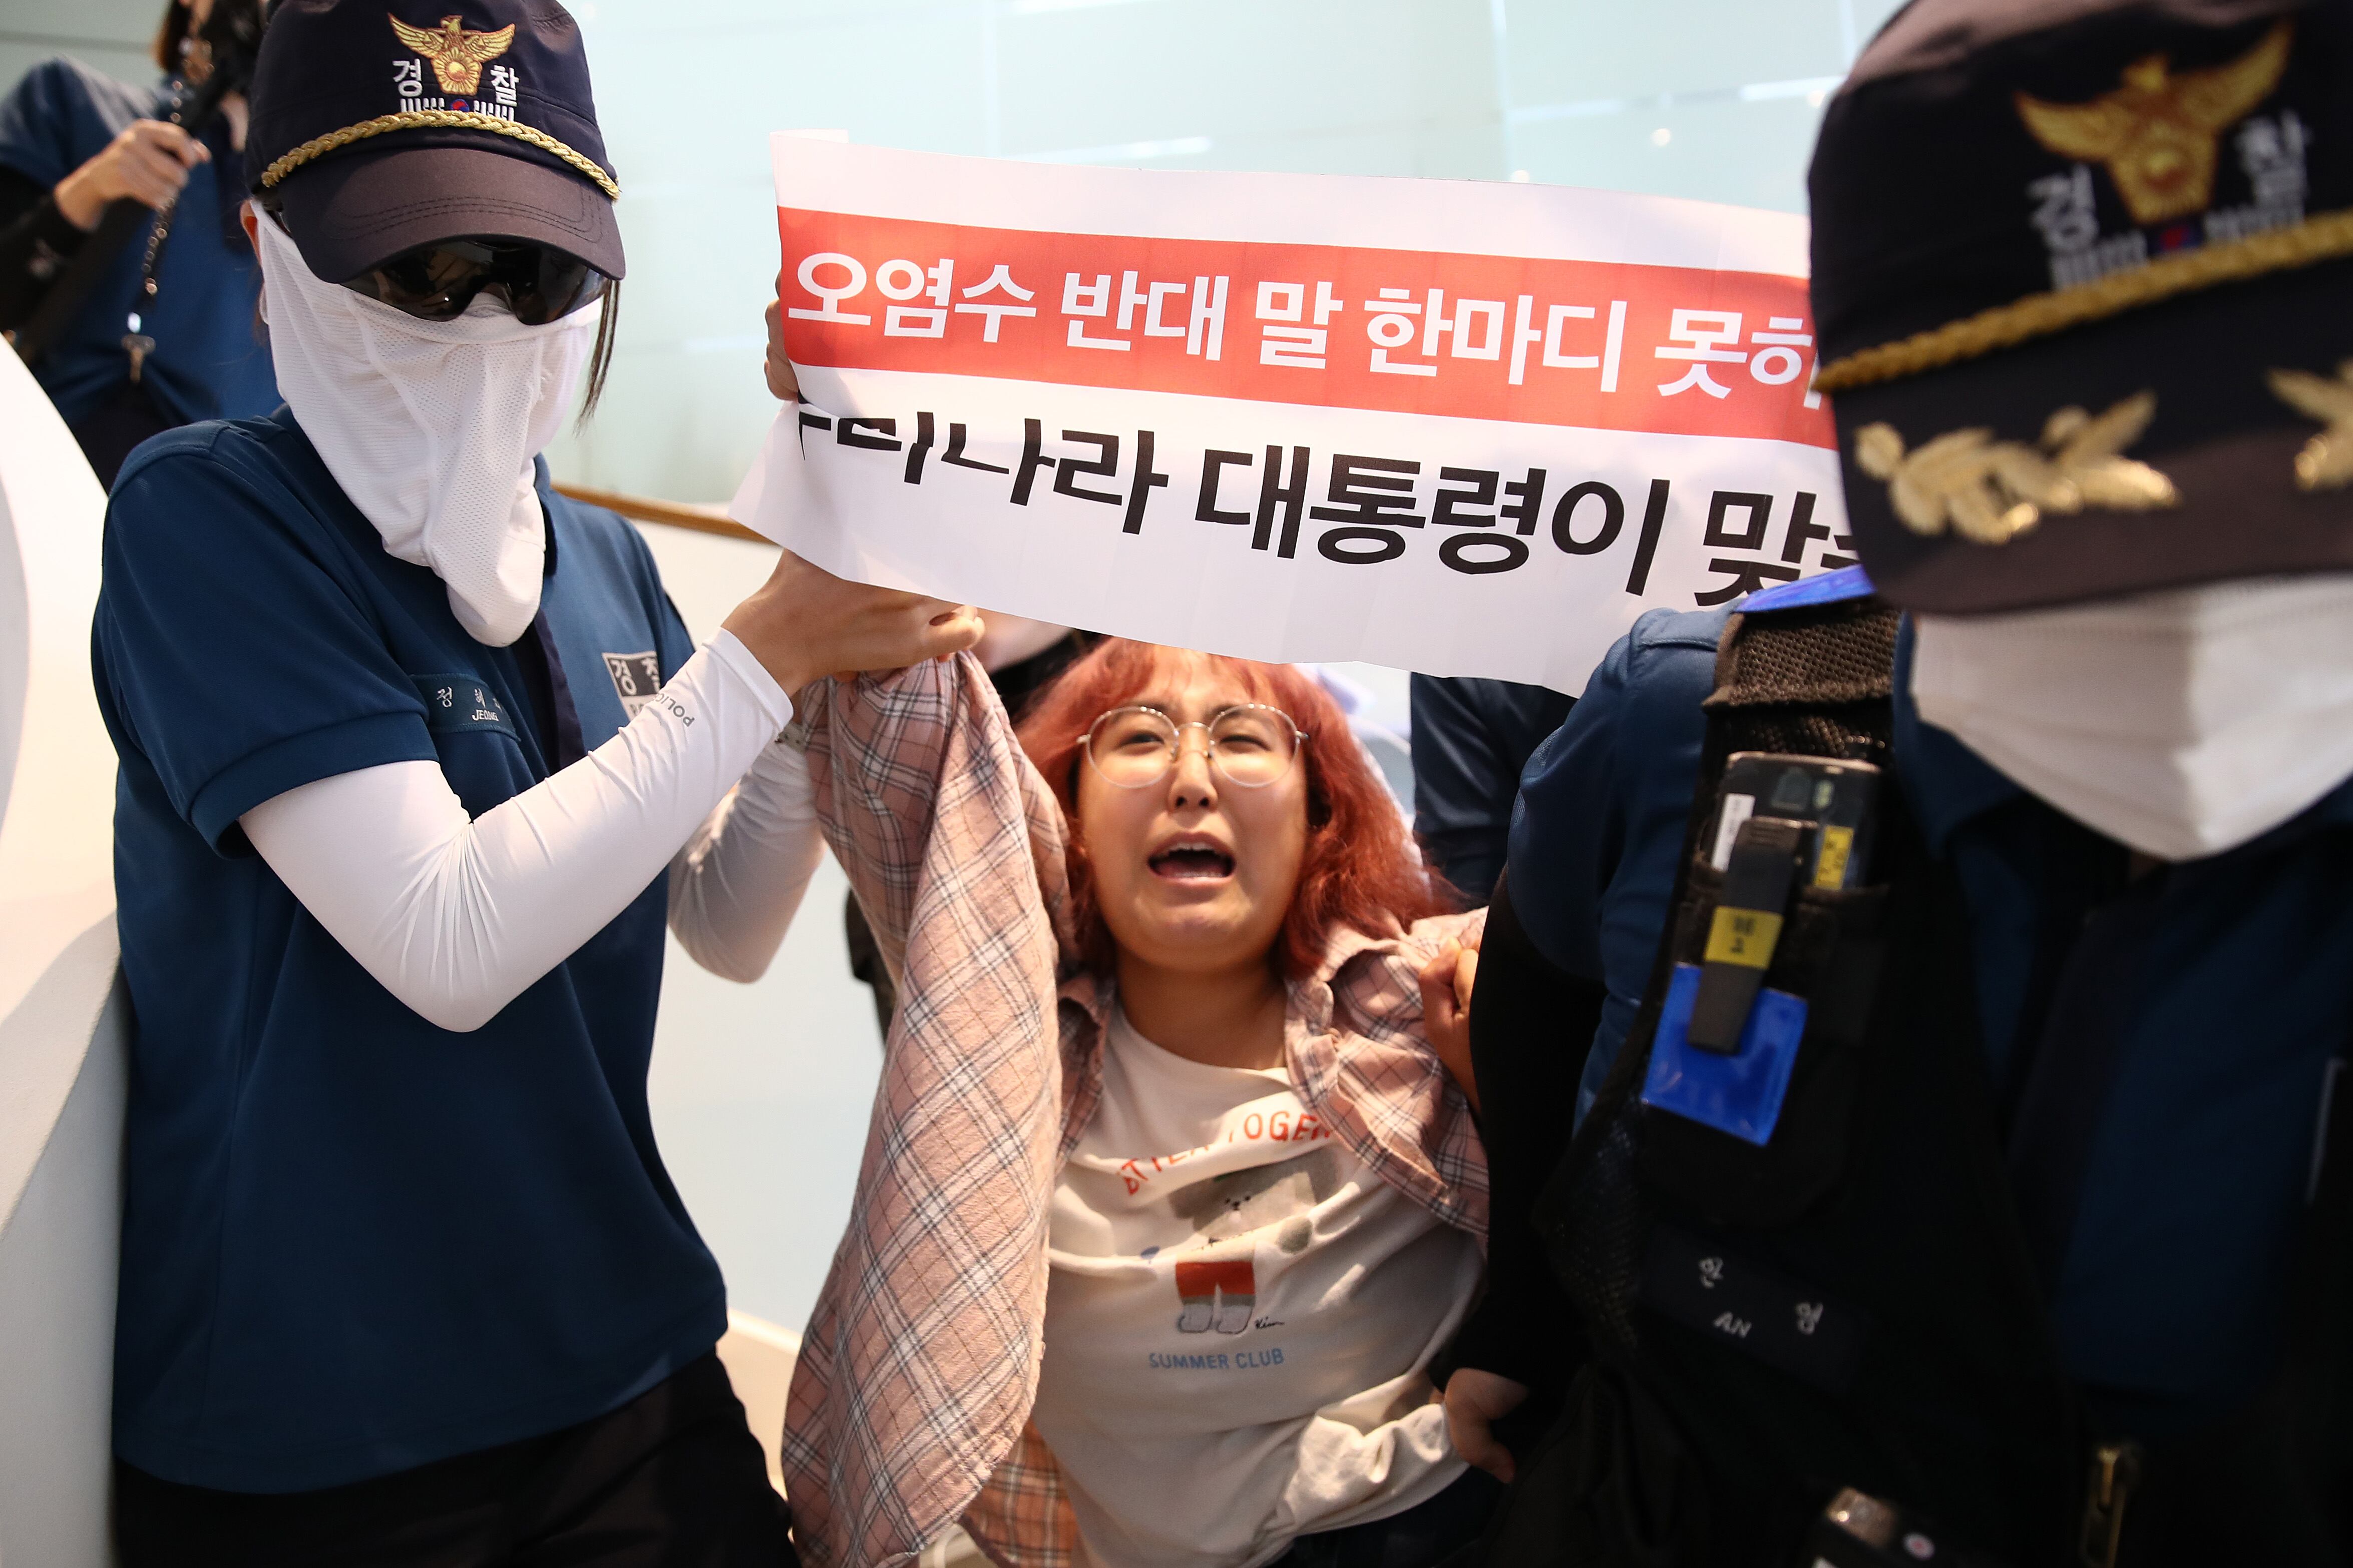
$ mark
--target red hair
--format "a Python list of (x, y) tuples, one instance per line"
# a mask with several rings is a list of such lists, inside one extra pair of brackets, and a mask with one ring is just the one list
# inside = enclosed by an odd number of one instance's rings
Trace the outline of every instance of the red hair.
[[(1303, 979), (1321, 965), (1334, 931), (1345, 926), (1377, 937), (1452, 906), (1416, 854), (1403, 819), (1338, 706), (1319, 684), (1295, 668), (1212, 655), (1197, 655), (1251, 694), (1290, 714), (1305, 733), (1301, 760), (1306, 770), (1308, 833), (1299, 877), (1272, 957), (1285, 979)], [(1099, 972), (1110, 972), (1116, 949), (1098, 907), (1076, 803), (1084, 732), (1100, 713), (1139, 700), (1150, 689), (1161, 655), (1176, 650), (1124, 639), (1107, 639), (1072, 665), (1035, 698), (1016, 731), (1020, 743), (1052, 789), (1071, 828), (1068, 864), (1074, 925), (1086, 963)]]

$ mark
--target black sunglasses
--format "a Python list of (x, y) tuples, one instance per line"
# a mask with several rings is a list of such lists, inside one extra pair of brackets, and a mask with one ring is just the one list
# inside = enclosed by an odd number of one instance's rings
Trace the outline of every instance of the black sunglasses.
[(346, 288), (422, 320), (445, 322), (459, 317), (483, 290), (491, 290), (506, 303), (521, 324), (542, 325), (561, 318), (601, 297), (610, 279), (586, 262), (555, 248), (537, 244), (480, 238), (451, 238), (411, 248), (343, 283)]

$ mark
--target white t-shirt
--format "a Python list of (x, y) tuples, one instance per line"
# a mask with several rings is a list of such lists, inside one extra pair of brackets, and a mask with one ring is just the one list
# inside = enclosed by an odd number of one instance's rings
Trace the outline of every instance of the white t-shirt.
[(1103, 1568), (1250, 1567), (1275, 1557), (1293, 1536), (1393, 1515), (1427, 1500), (1461, 1475), (1426, 1366), (1468, 1310), (1482, 1267), (1475, 1242), (1378, 1180), (1306, 1107), (1285, 1073), (1198, 1064), (1152, 1045), (1115, 1010), (1106, 1033), (1103, 1102), (1052, 1194), (1044, 1355), (1033, 1422), (1052, 1450), (1069, 1489), (1087, 1558)]

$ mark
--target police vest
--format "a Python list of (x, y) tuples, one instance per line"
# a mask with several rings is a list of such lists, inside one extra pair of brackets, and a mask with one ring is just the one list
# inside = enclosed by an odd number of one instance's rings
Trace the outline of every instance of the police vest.
[[(2010, 1188), (1977, 1012), (1968, 910), (1952, 868), (1932, 858), (1890, 776), (1878, 796), (1877, 847), (1866, 879), (1844, 887), (1796, 886), (1788, 896), (1762, 985), (1806, 1009), (1771, 1136), (1760, 1144), (1643, 1102), (1655, 1045), (1679, 966), (1700, 967), (1724, 938), (1724, 878), (1706, 834), (1728, 758), (1754, 751), (1889, 766), (1896, 612), (1873, 596), (1780, 594), (1781, 607), (1732, 617), (1720, 643), (1697, 793), (1665, 937), (1640, 1013), (1602, 1092), (1535, 1205), (1535, 1226), (1577, 1318), (1588, 1357), (1487, 1545), (1493, 1568), (1575, 1565), (1976, 1563), (2006, 1567), (2345, 1564), (2353, 1547), (2353, 1365), (2341, 1348), (2353, 1328), (2353, 1157), (2327, 1160), (2293, 1288), (2286, 1355), (2271, 1386), (2222, 1428), (2158, 1452), (2088, 1439), (2057, 1355)], [(2338, 1096), (2328, 1146), (2353, 1154), (2353, 1096)]]

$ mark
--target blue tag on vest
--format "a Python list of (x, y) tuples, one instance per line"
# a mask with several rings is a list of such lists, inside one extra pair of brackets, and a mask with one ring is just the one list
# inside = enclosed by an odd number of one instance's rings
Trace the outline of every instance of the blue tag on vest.
[(1863, 566), (1854, 565), (1752, 593), (1736, 606), (1744, 616), (1833, 603), (1862, 597), (1875, 591)]
[(1702, 976), (1699, 965), (1679, 963), (1672, 971), (1654, 1038), (1642, 1098), (1644, 1103), (1704, 1124), (1761, 1147), (1768, 1142), (1778, 1120), (1804, 1031), (1809, 1004), (1798, 996), (1768, 988), (1758, 991), (1735, 1054), (1725, 1055), (1691, 1045), (1685, 1037)]

